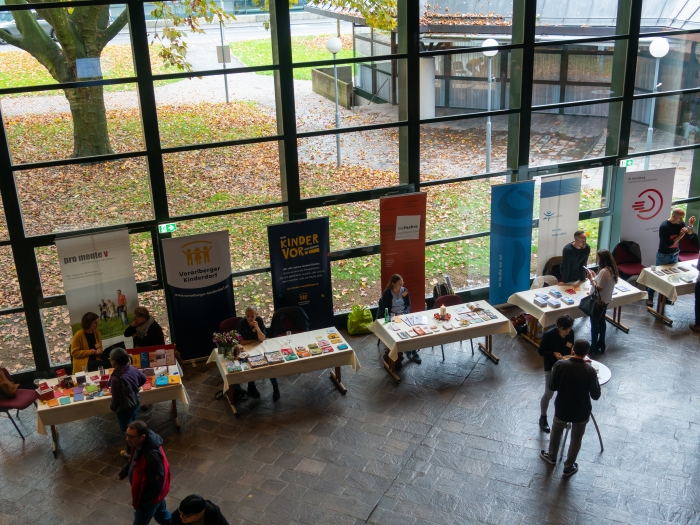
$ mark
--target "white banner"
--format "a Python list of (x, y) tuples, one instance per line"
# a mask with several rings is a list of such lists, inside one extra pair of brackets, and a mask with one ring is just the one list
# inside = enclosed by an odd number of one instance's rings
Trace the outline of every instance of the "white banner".
[(662, 222), (670, 217), (673, 187), (674, 187), (675, 168), (633, 172), (627, 172), (624, 177), (624, 183), (620, 235), (621, 240), (636, 242), (640, 246), (643, 266), (650, 266), (655, 264), (659, 243), (658, 231)]
[(229, 248), (229, 231), (224, 231), (167, 239), (163, 239), (162, 244), (168, 286), (186, 289), (195, 289), (209, 286), (230, 278), (232, 272)]
[(568, 173), (542, 177), (541, 181), (540, 196), (539, 224), (537, 270), (537, 275), (542, 275), (546, 264), (549, 259), (556, 256), (561, 256), (563, 248), (569, 243), (573, 241), (573, 234), (578, 229), (581, 183), (581, 172)]
[(133, 310), (138, 304), (138, 299), (128, 231), (126, 229), (110, 232), (57, 239), (56, 244), (73, 333), (81, 329), (81, 319), (86, 312), (93, 312), (101, 318), (97, 329), (102, 333), (103, 347), (107, 346), (107, 339), (117, 336), (122, 336), (127, 325), (133, 321)]

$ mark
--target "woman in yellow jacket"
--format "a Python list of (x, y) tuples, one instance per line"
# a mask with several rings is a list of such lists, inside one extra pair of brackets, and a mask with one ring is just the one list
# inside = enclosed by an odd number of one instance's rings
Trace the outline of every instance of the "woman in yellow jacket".
[(97, 365), (90, 367), (89, 362), (101, 361), (102, 347), (102, 340), (100, 331), (96, 329), (99, 322), (99, 316), (92, 312), (88, 312), (82, 317), (81, 321), (82, 329), (77, 332), (74, 336), (71, 343), (71, 354), (73, 361), (73, 374), (82, 371), (82, 367), (85, 367), (86, 371), (93, 371), (97, 369)]

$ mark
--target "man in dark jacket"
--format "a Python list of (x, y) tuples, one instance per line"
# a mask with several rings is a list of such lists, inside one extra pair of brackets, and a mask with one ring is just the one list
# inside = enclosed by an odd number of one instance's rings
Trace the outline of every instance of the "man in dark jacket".
[(590, 254), (590, 247), (586, 242), (586, 235), (584, 231), (580, 230), (574, 233), (574, 241), (568, 244), (563, 248), (562, 255), (563, 259), (560, 268), (561, 277), (563, 282), (567, 283), (579, 281), (586, 279), (586, 273), (584, 267), (587, 263), (588, 258)]
[(146, 424), (142, 421), (134, 421), (127, 426), (126, 438), (131, 446), (131, 458), (118, 474), (117, 479), (121, 480), (128, 476), (131, 485), (132, 497), (132, 505), (135, 510), (133, 525), (147, 525), (153, 518), (159, 525), (170, 525), (172, 520), (167, 508), (165, 499), (170, 487), (170, 474), (168, 461), (162, 448), (163, 440), (159, 435), (148, 429)]
[(555, 392), (549, 389), (549, 382), (552, 368), (558, 360), (562, 360), (564, 355), (570, 355), (574, 342), (573, 321), (569, 315), (565, 315), (558, 318), (555, 327), (545, 332), (538, 348), (538, 352), (544, 359), (545, 390), (540, 401), (541, 409), (541, 415), (539, 421), (539, 425), (542, 431), (549, 433), (550, 429), (547, 419), (547, 413), (549, 404)]
[[(264, 341), (267, 336), (264, 321), (259, 315), (255, 306), (248, 306), (245, 311), (245, 317), (240, 320), (235, 331), (244, 339), (240, 342), (244, 345), (255, 342)], [(248, 382), (247, 397), (239, 384), (234, 386), (234, 395), (240, 400), (245, 400), (248, 396), (254, 398), (260, 398), (261, 395), (256, 386), (255, 381)], [(279, 400), (280, 394), (277, 378), (269, 378), (273, 388), (273, 402)]]
[(578, 471), (578, 466), (575, 462), (580, 448), (583, 435), (592, 410), (591, 399), (598, 400), (602, 394), (595, 369), (584, 360), (590, 348), (589, 342), (584, 340), (576, 340), (573, 346), (573, 351), (570, 359), (558, 361), (552, 369), (549, 388), (558, 392), (555, 401), (555, 410), (548, 453), (541, 449), (540, 457), (554, 466), (562, 435), (568, 422), (572, 424), (570, 445), (564, 465), (563, 475), (569, 477)]
[(193, 494), (184, 498), (181, 502), (179, 507), (172, 515), (172, 525), (186, 524), (201, 525), (229, 525), (227, 521), (220, 511), (220, 508), (209, 500), (204, 500), (201, 496)]

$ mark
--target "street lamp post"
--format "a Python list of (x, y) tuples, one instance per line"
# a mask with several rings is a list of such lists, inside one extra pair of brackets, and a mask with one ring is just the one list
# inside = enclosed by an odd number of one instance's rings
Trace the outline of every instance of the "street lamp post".
[[(339, 110), (338, 82), (337, 69), (337, 64), (334, 62), (333, 66), (334, 74), (335, 102), (335, 123), (336, 131), (339, 127), (339, 123), (340, 119)], [(336, 55), (342, 48), (342, 42), (340, 38), (333, 37), (328, 40), (326, 44), (327, 50), (334, 55), (333, 56), (334, 61), (336, 60)], [(341, 156), (340, 137), (339, 133), (336, 133), (337, 164), (338, 169), (341, 167)]]
[[(649, 48), (649, 52), (655, 59), (655, 71), (652, 92), (657, 92), (657, 88), (661, 85), (658, 81), (659, 79), (660, 59), (667, 55), (670, 48), (668, 40), (662, 37), (652, 38)], [(646, 150), (650, 151), (652, 146), (653, 130), (653, 124), (656, 98), (651, 98), (650, 122), (647, 135)], [(644, 169), (647, 170), (649, 169), (650, 156), (645, 156)]]
[[(491, 112), (492, 70), (492, 58), (499, 52), (496, 50), (490, 50), (486, 51), (482, 51), (485, 56), (488, 57), (488, 82), (487, 105), (487, 111)], [(486, 149), (486, 172), (490, 173), (491, 147), (491, 118), (489, 114), (487, 118)], [(483, 42), (482, 47), (492, 47), (500, 45), (495, 39), (487, 39)]]

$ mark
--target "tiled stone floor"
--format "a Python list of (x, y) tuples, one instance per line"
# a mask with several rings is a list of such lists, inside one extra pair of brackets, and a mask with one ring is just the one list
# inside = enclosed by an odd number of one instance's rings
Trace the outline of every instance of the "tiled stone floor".
[[(182, 497), (195, 491), (220, 505), (231, 524), (490, 524), (495, 525), (558, 524), (576, 525), (700, 523), (700, 392), (698, 388), (700, 338), (690, 333), (693, 296), (685, 296), (667, 310), (676, 321), (671, 329), (652, 319), (640, 302), (625, 308), (622, 319), (632, 328), (630, 335), (608, 328), (608, 351), (601, 359), (614, 373), (594, 408), (606, 448), (601, 455), (593, 426), (589, 425), (578, 460), (580, 472), (568, 480), (561, 477), (561, 466), (550, 467), (537, 456), (549, 439), (538, 430), (539, 400), (543, 379), (541, 359), (526, 342), (503, 335), (493, 338), (500, 365), (491, 364), (478, 350), (472, 357), (468, 342), (446, 346), (446, 362), (442, 362), (439, 348), (422, 350), (423, 365), (408, 364), (401, 372), (403, 383), (395, 384), (381, 367), (374, 336), (350, 337), (362, 364), (361, 372), (343, 371), (348, 396), (340, 396), (325, 373), (280, 378), (282, 400), (273, 404), (269, 382), (259, 382), (263, 398), (242, 404), (239, 418), (234, 417), (224, 400), (213, 400), (221, 381), (213, 366), (185, 367), (185, 382), (191, 396), (191, 411), (181, 417), (182, 431), (176, 433), (164, 403), (142, 416), (163, 437), (173, 476), (168, 506), (174, 509)], [(28, 437), (23, 444), (8, 419), (0, 418), (0, 524), (131, 524), (130, 492), (126, 483), (113, 479), (123, 461), (117, 454), (123, 441), (113, 417), (96, 418), (60, 426), (61, 452), (54, 460), (48, 438), (36, 434), (34, 409), (21, 413), (21, 424)], [(588, 337), (588, 322), (576, 320), (576, 337)]]

